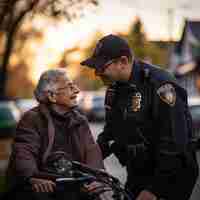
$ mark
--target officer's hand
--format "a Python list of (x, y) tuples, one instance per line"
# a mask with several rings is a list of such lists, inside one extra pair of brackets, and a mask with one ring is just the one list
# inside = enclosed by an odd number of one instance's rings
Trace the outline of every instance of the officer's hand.
[(145, 190), (144, 190), (140, 192), (136, 199), (137, 200), (157, 200), (157, 198), (154, 194), (149, 191)]
[(108, 197), (110, 193), (111, 194), (112, 193), (113, 195), (111, 187), (108, 185), (107, 184), (96, 181), (93, 181), (93, 182), (86, 184), (85, 183), (81, 189), (84, 193), (85, 192), (90, 195), (101, 194), (99, 193), (104, 194), (107, 192)]
[(44, 179), (36, 178), (32, 178), (31, 177), (30, 182), (32, 186), (32, 190), (36, 192), (53, 192), (56, 186), (56, 185), (53, 181)]

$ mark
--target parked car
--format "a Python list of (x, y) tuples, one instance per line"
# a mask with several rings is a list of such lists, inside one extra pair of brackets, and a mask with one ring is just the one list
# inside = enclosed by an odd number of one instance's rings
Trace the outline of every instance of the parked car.
[(88, 116), (89, 120), (94, 121), (101, 121), (105, 120), (105, 113), (104, 100), (104, 96), (100, 95), (94, 95), (92, 99), (92, 107), (89, 113), (88, 112)]
[(16, 105), (14, 101), (1, 101), (0, 104), (0, 137), (8, 137), (13, 136), (16, 125), (19, 120), (21, 115), (20, 111)]
[(87, 91), (85, 92), (81, 92), (79, 96), (78, 102), (80, 109), (87, 117), (89, 121), (97, 121), (99, 122), (104, 120), (105, 118), (105, 112), (104, 103), (105, 95), (104, 91)]
[(31, 99), (17, 99), (15, 102), (17, 106), (21, 112), (22, 114), (27, 111), (38, 105), (38, 101), (37, 103), (36, 99), (35, 99), (29, 98)]

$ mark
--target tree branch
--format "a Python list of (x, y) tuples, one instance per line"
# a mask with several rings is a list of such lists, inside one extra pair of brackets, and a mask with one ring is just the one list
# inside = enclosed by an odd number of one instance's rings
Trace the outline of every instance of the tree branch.
[[(0, 89), (0, 99), (6, 98), (5, 97), (5, 87), (7, 79), (7, 66), (9, 62), (9, 60), (12, 50), (14, 44), (13, 41), (15, 34), (20, 23), (24, 18), (26, 14), (34, 8), (34, 6), (36, 6), (39, 1), (40, 0), (34, 0), (36, 1), (32, 1), (26, 9), (24, 9), (16, 19), (13, 23), (13, 15), (11, 11), (10, 16), (10, 24), (9, 29), (7, 33), (7, 40), (5, 46), (5, 50), (3, 58), (3, 60), (1, 68), (1, 72), (0, 77), (1, 75), (0, 82), (1, 82)], [(14, 8), (13, 6), (12, 9)]]
[(0, 3), (1, 10), (0, 15), (0, 27), (3, 25), (5, 18), (10, 12), (11, 11), (13, 6), (14, 6), (17, 1), (15, 0), (4, 0), (4, 1)]

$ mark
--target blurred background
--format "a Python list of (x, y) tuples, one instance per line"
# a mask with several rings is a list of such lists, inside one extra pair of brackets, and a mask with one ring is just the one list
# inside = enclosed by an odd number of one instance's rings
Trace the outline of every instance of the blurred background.
[[(178, 81), (188, 92), (190, 109), (192, 114), (196, 137), (200, 136), (200, 36), (200, 0), (170, 0), (166, 1), (156, 0), (147, 1), (143, 0), (28, 0), (0, 0), (0, 119), (0, 172), (3, 178), (9, 156), (15, 126), (23, 113), (37, 104), (33, 96), (33, 91), (40, 75), (45, 70), (57, 67), (65, 68), (70, 76), (82, 91), (79, 96), (79, 103), (80, 107), (88, 117), (95, 139), (104, 126), (104, 99), (105, 89), (101, 81), (97, 78), (92, 70), (80, 66), (80, 61), (83, 60), (91, 54), (98, 39), (107, 34), (113, 33), (126, 37), (136, 57), (150, 63), (158, 65), (166, 69), (175, 75)], [(126, 174), (114, 157), (106, 160), (106, 165), (109, 171), (118, 177), (124, 182), (126, 178)], [(199, 184), (198, 182), (193, 199), (197, 198), (200, 194)], [(0, 191), (2, 186), (3, 179), (0, 179)]]

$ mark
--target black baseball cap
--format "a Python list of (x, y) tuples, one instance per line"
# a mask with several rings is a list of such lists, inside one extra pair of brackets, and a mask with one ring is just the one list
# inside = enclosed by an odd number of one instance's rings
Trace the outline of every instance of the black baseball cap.
[(108, 62), (113, 59), (120, 58), (118, 57), (125, 56), (129, 57), (133, 55), (132, 54), (131, 50), (126, 40), (118, 36), (111, 34), (104, 37), (100, 40), (98, 42), (95, 48), (93, 55), (89, 58), (85, 60), (80, 63), (82, 65), (86, 65), (89, 67), (97, 69), (103, 66)]

